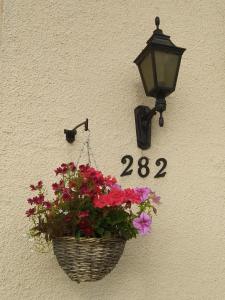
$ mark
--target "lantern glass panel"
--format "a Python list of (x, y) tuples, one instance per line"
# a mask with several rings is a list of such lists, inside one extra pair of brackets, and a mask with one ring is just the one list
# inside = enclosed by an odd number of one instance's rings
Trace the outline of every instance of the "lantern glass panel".
[(148, 53), (140, 64), (140, 69), (142, 76), (143, 82), (144, 80), (144, 84), (146, 91), (146, 93), (149, 93), (154, 87), (153, 67), (152, 64), (152, 57), (151, 53)]
[(161, 88), (167, 88), (171, 89), (174, 88), (176, 82), (177, 67), (178, 69), (180, 55), (174, 53), (170, 53), (157, 50), (156, 49), (155, 54), (156, 72), (158, 87)]

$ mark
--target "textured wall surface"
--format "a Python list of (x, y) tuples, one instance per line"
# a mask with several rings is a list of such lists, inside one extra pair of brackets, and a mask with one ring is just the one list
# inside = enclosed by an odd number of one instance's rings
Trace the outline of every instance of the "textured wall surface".
[[(22, 299), (57, 300), (87, 300), (91, 299), (102, 300), (184, 300), (221, 300), (225, 299), (225, 109), (224, 101), (225, 87), (225, 4), (223, 0), (214, 1), (174, 0), (170, 1), (126, 0), (83, 0), (4, 0), (1, 18), (1, 56), (0, 156), (1, 162), (0, 191), (0, 300)], [(69, 145), (64, 139), (63, 128), (71, 128), (86, 118), (90, 119), (92, 145), (99, 167), (105, 172), (119, 177), (123, 167), (119, 161), (124, 154), (132, 154), (136, 161), (143, 153), (150, 157), (151, 175), (143, 180), (135, 173), (120, 180), (123, 185), (148, 185), (162, 196), (162, 203), (151, 235), (128, 242), (124, 254), (115, 270), (101, 281), (94, 283), (77, 284), (69, 280), (59, 267), (52, 253), (42, 254), (32, 252), (28, 242), (23, 236), (29, 222), (24, 216), (29, 184), (41, 178), (47, 183), (51, 182), (52, 171), (59, 163), (76, 160), (85, 134), (79, 134), (76, 143)], [(153, 99), (145, 97), (136, 66), (131, 62), (144, 46), (154, 27), (154, 18), (160, 14), (162, 27), (165, 33), (170, 34), (176, 45), (188, 48), (183, 57), (176, 92), (168, 97), (164, 128), (159, 128), (157, 117), (153, 122), (152, 148), (142, 153), (136, 145), (133, 109), (140, 104), (153, 105)], [(153, 179), (156, 171), (155, 160), (164, 156), (168, 161), (166, 178)]]

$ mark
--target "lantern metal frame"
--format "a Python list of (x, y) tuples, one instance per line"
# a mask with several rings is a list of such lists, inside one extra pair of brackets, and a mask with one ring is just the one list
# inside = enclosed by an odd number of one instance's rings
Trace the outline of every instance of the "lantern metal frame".
[[(183, 52), (187, 49), (175, 46), (170, 39), (170, 36), (163, 34), (163, 31), (159, 27), (160, 21), (159, 17), (156, 17), (155, 20), (156, 29), (155, 29), (151, 38), (147, 41), (147, 45), (137, 57), (134, 62), (138, 67), (141, 78), (145, 92), (146, 96), (153, 97), (156, 99), (155, 106), (153, 109), (143, 105), (136, 107), (134, 111), (135, 115), (137, 142), (138, 147), (144, 150), (150, 148), (151, 144), (151, 121), (154, 116), (158, 111), (160, 115), (159, 120), (159, 126), (162, 127), (164, 126), (164, 120), (162, 115), (166, 108), (166, 102), (165, 97), (175, 91), (182, 56)], [(175, 75), (173, 79), (173, 84), (170, 88), (166, 87), (160, 86), (157, 78), (157, 68), (155, 54), (156, 51), (177, 55), (178, 60), (177, 62)], [(150, 53), (150, 57), (152, 66), (152, 70), (151, 70), (153, 77), (154, 85), (149, 91), (146, 83), (145, 78), (141, 68), (141, 64), (144, 60)]]

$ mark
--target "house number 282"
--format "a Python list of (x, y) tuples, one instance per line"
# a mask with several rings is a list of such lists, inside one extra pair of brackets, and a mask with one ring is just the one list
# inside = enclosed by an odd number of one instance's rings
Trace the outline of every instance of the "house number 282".
[[(143, 178), (147, 177), (150, 173), (149, 160), (149, 158), (145, 156), (143, 156), (138, 159), (138, 167), (137, 171), (139, 176)], [(133, 172), (132, 166), (133, 164), (134, 159), (133, 158), (131, 155), (126, 155), (122, 157), (121, 162), (122, 164), (126, 165), (124, 170), (123, 171), (120, 176), (122, 177), (131, 175)], [(156, 166), (160, 167), (160, 168), (153, 178), (157, 178), (164, 177), (166, 174), (165, 170), (167, 165), (167, 160), (164, 158), (160, 158), (155, 161)]]

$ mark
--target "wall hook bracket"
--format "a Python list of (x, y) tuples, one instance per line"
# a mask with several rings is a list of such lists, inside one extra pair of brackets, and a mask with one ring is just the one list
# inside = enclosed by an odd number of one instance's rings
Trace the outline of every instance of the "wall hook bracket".
[(88, 119), (85, 120), (85, 121), (79, 124), (72, 129), (73, 130), (64, 129), (64, 133), (66, 136), (66, 138), (67, 142), (72, 143), (75, 141), (75, 137), (77, 133), (77, 129), (83, 125), (84, 125), (85, 131), (88, 131), (89, 130), (88, 125)]

